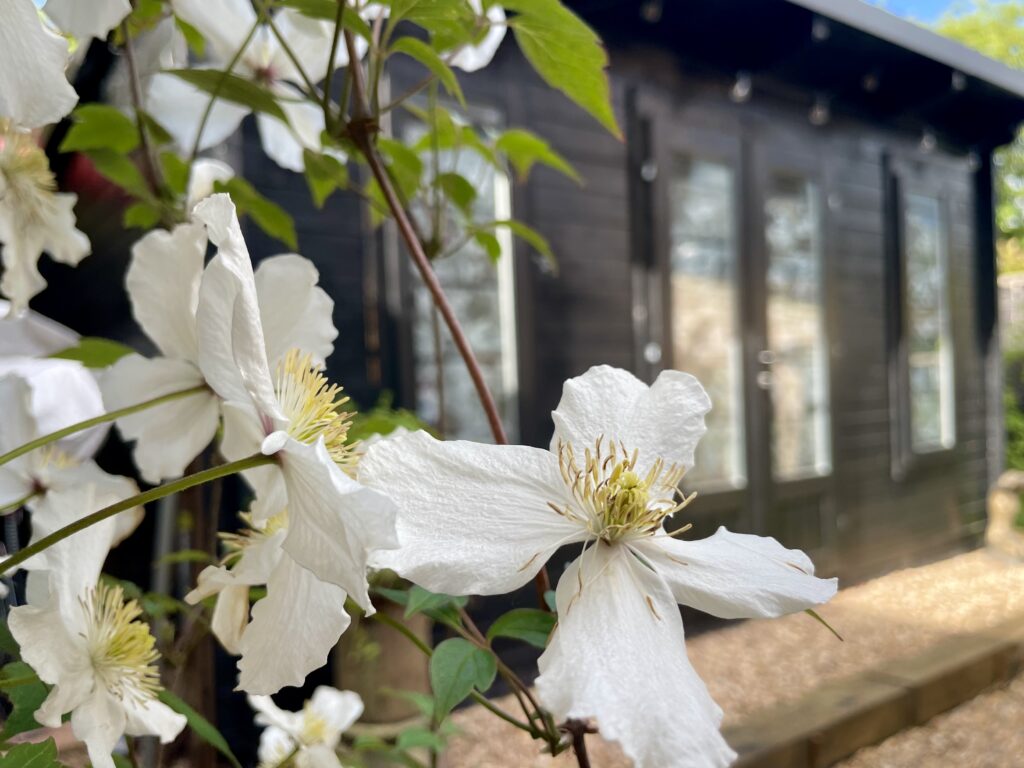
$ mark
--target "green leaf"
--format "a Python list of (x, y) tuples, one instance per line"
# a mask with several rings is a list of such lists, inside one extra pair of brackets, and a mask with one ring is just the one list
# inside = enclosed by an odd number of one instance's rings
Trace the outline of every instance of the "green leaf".
[(160, 220), (161, 213), (159, 208), (147, 202), (138, 201), (132, 204), (125, 210), (122, 219), (123, 227), (130, 228), (137, 228), (145, 230), (153, 229)]
[(465, 108), (465, 100), (461, 87), (453, 70), (446, 64), (438, 53), (428, 44), (416, 38), (406, 36), (398, 39), (391, 47), (391, 54), (404, 54), (416, 60), (437, 77), (446, 90), (450, 94)]
[[(310, 18), (329, 21), (333, 23), (337, 18), (338, 4), (341, 0), (279, 0), (279, 5), (289, 7)], [(372, 30), (365, 20), (349, 6), (345, 10), (342, 19), (342, 27), (351, 31), (368, 41), (372, 39)], [(338, 43), (343, 46), (345, 42)]]
[(132, 348), (118, 342), (103, 338), (95, 337), (82, 337), (77, 345), (51, 355), (52, 358), (66, 359), (79, 361), (88, 368), (105, 368), (112, 365), (123, 357), (134, 352)]
[(518, 608), (505, 613), (492, 623), (487, 633), (488, 641), (498, 637), (517, 639), (541, 649), (545, 649), (548, 638), (556, 623), (556, 617), (552, 613), (532, 608)]
[(499, 260), (502, 252), (502, 247), (499, 240), (493, 233), (485, 231), (478, 231), (473, 234), (473, 238), (484, 250), (491, 261), (495, 264)]
[(477, 196), (476, 188), (462, 175), (452, 172), (438, 174), (436, 182), (449, 200), (468, 217), (472, 212), (472, 208)]
[(152, 197), (149, 186), (136, 165), (128, 156), (109, 149), (93, 149), (85, 152), (98, 172), (112, 182), (134, 196), (145, 199)]
[(203, 58), (205, 50), (205, 40), (201, 33), (193, 26), (179, 18), (175, 16), (175, 23), (185, 39), (190, 50), (195, 54), (197, 58)]
[(16, 640), (14, 639), (6, 622), (0, 622), (0, 652), (16, 659), (20, 658), (20, 649)]
[(283, 242), (293, 250), (297, 249), (297, 237), (292, 217), (281, 207), (261, 195), (250, 183), (238, 177), (225, 181), (214, 182), (214, 192), (229, 192), (238, 210), (240, 215), (247, 215), (267, 234)]
[(611, 106), (609, 81), (605, 69), (608, 64), (608, 57), (596, 33), (558, 0), (502, 0), (503, 9), (517, 13), (508, 22), (524, 55), (543, 80), (552, 87), (563, 92), (567, 97), (589, 113), (619, 139), (622, 135)]
[(451, 638), (438, 645), (430, 659), (429, 672), (435, 703), (435, 718), (439, 720), (445, 717), (475, 689), (484, 692), (490, 687), (494, 680), (497, 669), (494, 655), (461, 638)]
[(508, 228), (513, 234), (529, 243), (533, 248), (545, 258), (553, 270), (557, 270), (557, 262), (553, 252), (546, 238), (531, 227), (520, 221), (509, 219), (491, 222), (488, 226), (496, 228)]
[(191, 166), (189, 162), (183, 159), (173, 152), (165, 152), (160, 155), (159, 159), (166, 182), (173, 193), (182, 197), (186, 193), (191, 172)]
[(396, 741), (397, 748), (404, 750), (419, 748), (427, 748), (437, 752), (445, 748), (446, 741), (443, 736), (422, 726), (413, 726), (400, 732)]
[(212, 724), (185, 702), (165, 688), (158, 695), (159, 700), (175, 711), (183, 715), (186, 719), (189, 726), (195, 734), (218, 751), (236, 768), (242, 767), (222, 735)]
[(317, 153), (305, 148), (303, 152), (304, 157), (305, 177), (315, 204), (318, 209), (323, 207), (324, 203), (333, 191), (345, 188), (348, 183), (348, 173), (345, 164), (332, 155)]
[(245, 106), (255, 111), (268, 114), (288, 124), (286, 116), (277, 101), (269, 91), (250, 80), (215, 69), (179, 69), (167, 71), (203, 91), (221, 99)]
[(408, 199), (414, 196), (420, 185), (420, 181), (423, 171), (423, 163), (419, 155), (403, 143), (388, 138), (379, 138), (378, 145), (385, 158), (395, 183), (404, 197)]
[(389, 33), (399, 21), (406, 20), (419, 26), (431, 33), (439, 50), (446, 50), (465, 42), (471, 42), (474, 36), (476, 16), (469, 4), (464, 0), (392, 0), (388, 28)]
[[(0, 736), (0, 741), (6, 741), (18, 734), (41, 727), (34, 719), (34, 713), (48, 695), (47, 687), (41, 682), (28, 664), (19, 661), (6, 664), (0, 672), (0, 680), (7, 682), (0, 684), (4, 695), (11, 702), (12, 711), (7, 718)], [(19, 684), (15, 685), (16, 680)]]
[(50, 738), (42, 742), (18, 744), (9, 749), (4, 755), (0, 756), (0, 768), (60, 768), (61, 764), (58, 759), (58, 751), (54, 739)]
[(469, 598), (431, 592), (415, 584), (409, 591), (406, 604), (405, 619), (417, 613), (422, 612), (429, 615), (445, 608), (451, 607), (460, 608), (466, 606)]
[(60, 146), (60, 151), (69, 152), (99, 149), (108, 149), (115, 152), (127, 153), (139, 146), (140, 138), (135, 122), (115, 107), (91, 103), (79, 106), (72, 115), (74, 122), (68, 131)]
[(581, 178), (572, 166), (543, 139), (529, 131), (521, 129), (512, 129), (503, 133), (495, 142), (495, 149), (506, 154), (509, 160), (515, 169), (520, 181), (525, 181), (533, 165), (538, 162), (556, 170), (580, 183)]

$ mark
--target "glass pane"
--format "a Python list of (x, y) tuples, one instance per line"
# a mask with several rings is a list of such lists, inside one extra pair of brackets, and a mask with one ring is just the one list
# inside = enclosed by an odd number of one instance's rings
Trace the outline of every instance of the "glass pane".
[(942, 238), (941, 208), (938, 199), (917, 195), (906, 195), (904, 211), (904, 227), (906, 270), (906, 304), (910, 398), (911, 445), (914, 451), (923, 452), (949, 447), (953, 444), (952, 381), (951, 345), (949, 335), (948, 277)]
[(722, 484), (742, 487), (745, 478), (741, 352), (741, 341), (738, 320), (735, 172), (728, 165), (680, 156), (676, 161), (670, 187), (671, 223), (671, 301), (673, 360), (677, 368), (697, 376), (709, 393), (714, 406), (707, 418), (708, 430), (697, 450), (696, 465), (688, 477), (699, 486)]
[(773, 472), (779, 480), (827, 474), (830, 470), (828, 382), (828, 362), (823, 309), (821, 227), (817, 187), (812, 181), (796, 175), (778, 174), (771, 179), (765, 203), (767, 253), (767, 337), (773, 360), (771, 367)]
[[(512, 251), (508, 230), (499, 230), (496, 234), (503, 251), (496, 265), (474, 239), (456, 251), (434, 261), (435, 271), (479, 361), (486, 380), (496, 400), (509, 438), (514, 441), (518, 435), (518, 391)], [(442, 319), (434, 307), (431, 296), (417, 273), (413, 279), (413, 340), (417, 412), (447, 437), (491, 443), (493, 436), (470, 377)], [(457, 172), (470, 181), (477, 192), (473, 220), (484, 221), (511, 218), (509, 180), (473, 152), (440, 152), (438, 173)], [(462, 219), (453, 209), (446, 212), (444, 231), (449, 239), (457, 242)], [(430, 224), (425, 211), (414, 211), (424, 228)]]

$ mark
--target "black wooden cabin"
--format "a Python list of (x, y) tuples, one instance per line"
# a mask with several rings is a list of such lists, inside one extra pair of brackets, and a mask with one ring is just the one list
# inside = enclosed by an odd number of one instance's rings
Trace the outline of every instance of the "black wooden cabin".
[[(984, 525), (986, 488), (1002, 466), (1002, 427), (996, 314), (991, 149), (1009, 141), (1024, 112), (1024, 75), (857, 0), (587, 0), (573, 4), (609, 46), (613, 98), (627, 141), (621, 142), (535, 77), (509, 40), (490, 68), (463, 78), (472, 118), (485, 127), (524, 126), (547, 138), (581, 173), (584, 186), (541, 168), (522, 186), (481, 172), (481, 201), (497, 219), (512, 214), (548, 236), (558, 259), (557, 275), (518, 240), (496, 270), (470, 248), (437, 265), (480, 353), (513, 435), (526, 444), (546, 445), (562, 381), (596, 363), (617, 364), (649, 380), (667, 366), (691, 371), (703, 380), (715, 403), (708, 436), (688, 485), (702, 493), (688, 511), (700, 535), (721, 525), (768, 534), (812, 552), (821, 569), (853, 580), (976, 544)], [(430, 305), (392, 231), (373, 236), (357, 200), (336, 196), (323, 215), (300, 216), (301, 251), (317, 261), (338, 304), (339, 350), (331, 365), (359, 400), (370, 403), (382, 389), (442, 425), (449, 436), (486, 439), (485, 423), (442, 328), (440, 377)], [(270, 166), (247, 141), (247, 174), (285, 203), (305, 197), (302, 180)], [(400, 94), (421, 75), (396, 66), (390, 84)]]

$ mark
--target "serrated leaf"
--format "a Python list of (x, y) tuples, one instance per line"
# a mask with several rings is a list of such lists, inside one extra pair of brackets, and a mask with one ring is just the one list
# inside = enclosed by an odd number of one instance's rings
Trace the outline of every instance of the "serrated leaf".
[(526, 180), (532, 167), (538, 162), (554, 169), (578, 182), (582, 181), (574, 168), (543, 139), (532, 132), (522, 129), (510, 129), (502, 134), (495, 142), (495, 149), (505, 154), (515, 169), (520, 181)]
[[(40, 727), (33, 715), (48, 695), (47, 687), (41, 682), (28, 664), (19, 661), (6, 664), (0, 672), (0, 678), (8, 682), (2, 688), (3, 694), (11, 703), (11, 711), (7, 718), (0, 736), (0, 741), (6, 741), (16, 735)], [(13, 681), (22, 681), (14, 686)]]
[(462, 175), (452, 172), (446, 172), (438, 175), (436, 179), (437, 184), (452, 203), (467, 216), (471, 214), (477, 195), (475, 187)]
[(490, 687), (494, 680), (497, 670), (496, 661), (492, 654), (461, 638), (452, 638), (444, 641), (436, 647), (430, 661), (429, 671), (435, 704), (435, 718), (439, 720), (445, 717), (475, 689), (484, 692)]
[(214, 69), (177, 69), (167, 71), (201, 90), (218, 98), (235, 103), (272, 116), (287, 124), (287, 117), (273, 95), (266, 89), (252, 81), (226, 72)]
[(487, 633), (487, 637), (490, 641), (497, 637), (517, 639), (541, 649), (545, 649), (548, 638), (556, 623), (556, 617), (548, 612), (532, 608), (518, 608), (510, 611), (501, 616), (492, 623)]
[(269, 235), (283, 242), (293, 250), (297, 250), (297, 237), (292, 217), (283, 208), (264, 197), (248, 182), (241, 178), (236, 177), (226, 181), (215, 181), (213, 191), (229, 193), (237, 208), (240, 215), (248, 215), (256, 225)]
[(222, 735), (209, 721), (176, 695), (165, 689), (160, 691), (158, 699), (172, 709), (185, 717), (189, 726), (195, 734), (218, 751), (236, 768), (242, 767)]
[(405, 36), (399, 38), (390, 48), (392, 54), (404, 54), (416, 60), (437, 77), (447, 92), (451, 95), (464, 107), (465, 101), (461, 87), (453, 70), (446, 64), (438, 53), (428, 44), (416, 38)]
[(134, 352), (132, 348), (118, 342), (107, 339), (95, 337), (82, 337), (76, 345), (51, 355), (52, 358), (66, 359), (79, 361), (88, 368), (105, 368), (112, 365), (123, 357)]
[(464, 0), (392, 0), (388, 25), (388, 32), (400, 21), (405, 20), (417, 25), (428, 31), (435, 40), (439, 50), (446, 50), (463, 42), (471, 42), (475, 31), (476, 16), (469, 4)]
[(41, 742), (16, 744), (0, 757), (0, 768), (60, 768), (61, 764), (58, 759), (58, 750), (54, 739), (51, 738)]
[(136, 165), (128, 156), (109, 149), (92, 149), (85, 152), (92, 162), (97, 172), (127, 192), (139, 198), (151, 198), (149, 186)]
[(502, 5), (505, 10), (515, 12), (508, 22), (524, 55), (541, 78), (550, 86), (564, 93), (567, 97), (589, 113), (619, 139), (622, 135), (610, 102), (610, 85), (606, 71), (608, 56), (597, 34), (584, 22), (558, 0), (503, 0)]
[(60, 146), (60, 151), (65, 152), (105, 149), (121, 153), (127, 153), (139, 146), (140, 138), (134, 121), (116, 108), (101, 104), (92, 103), (79, 106), (72, 115), (73, 123)]
[(161, 214), (159, 208), (147, 202), (140, 201), (132, 204), (125, 210), (122, 219), (123, 227), (130, 228), (139, 228), (145, 230), (153, 229), (160, 220)]
[(308, 149), (304, 149), (303, 154), (304, 158), (305, 176), (312, 197), (317, 208), (322, 208), (325, 201), (336, 189), (344, 189), (348, 183), (348, 173), (345, 164), (333, 156), (314, 152)]

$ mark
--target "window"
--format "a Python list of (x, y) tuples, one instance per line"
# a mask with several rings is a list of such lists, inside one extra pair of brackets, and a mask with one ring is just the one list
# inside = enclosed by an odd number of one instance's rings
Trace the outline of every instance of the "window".
[(675, 162), (670, 183), (671, 337), (673, 367), (695, 375), (706, 388), (714, 405), (707, 418), (708, 431), (698, 446), (694, 469), (687, 477), (701, 487), (721, 485), (741, 487), (745, 484), (741, 335), (739, 325), (735, 173), (729, 165), (679, 155)]
[(906, 194), (903, 203), (904, 325), (909, 397), (909, 426), (910, 448), (915, 453), (927, 453), (951, 447), (954, 443), (953, 365), (949, 297), (949, 277), (940, 199), (919, 194)]
[(821, 228), (821, 213), (817, 185), (797, 174), (777, 173), (771, 177), (765, 200), (765, 231), (767, 250), (767, 338), (769, 350), (762, 352), (762, 363), (771, 365), (772, 421), (772, 467), (776, 479), (789, 480), (828, 474), (831, 468), (828, 388), (828, 349), (824, 315)]
[[(434, 268), (478, 358), (486, 380), (496, 400), (509, 438), (515, 442), (518, 434), (518, 377), (515, 322), (515, 296), (511, 236), (506, 228), (495, 232), (502, 250), (496, 264), (476, 241), (470, 240), (455, 252), (434, 261)], [(494, 439), (465, 365), (433, 303), (431, 295), (417, 273), (413, 277), (412, 335), (417, 409), (421, 417), (438, 428), (445, 437), (488, 442)], [(472, 151), (441, 151), (438, 173), (457, 171), (472, 182), (476, 191), (474, 218), (481, 221), (511, 219), (511, 197), (509, 179)]]

